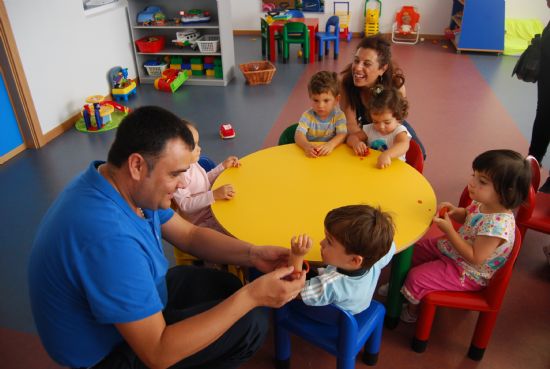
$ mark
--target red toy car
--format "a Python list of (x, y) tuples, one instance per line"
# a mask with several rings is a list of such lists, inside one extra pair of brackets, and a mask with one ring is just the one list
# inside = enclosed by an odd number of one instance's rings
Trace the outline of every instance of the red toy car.
[(236, 134), (235, 135), (235, 131), (231, 125), (232, 124), (226, 123), (225, 123), (220, 126), (220, 136), (223, 140), (224, 139), (234, 138)]

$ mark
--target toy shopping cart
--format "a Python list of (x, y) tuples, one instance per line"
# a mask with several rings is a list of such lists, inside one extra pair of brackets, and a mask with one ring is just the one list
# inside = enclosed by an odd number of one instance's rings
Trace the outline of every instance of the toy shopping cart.
[[(350, 41), (353, 34), (349, 30), (350, 18), (349, 1), (334, 1), (333, 4), (333, 14), (339, 17), (340, 35), (340, 39)], [(340, 8), (346, 7), (346, 10), (340, 10), (342, 9), (337, 10), (337, 5), (340, 5)]]

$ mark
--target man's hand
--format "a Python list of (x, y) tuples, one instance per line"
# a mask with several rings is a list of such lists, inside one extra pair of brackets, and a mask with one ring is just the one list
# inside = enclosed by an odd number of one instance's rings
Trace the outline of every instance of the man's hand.
[(303, 271), (299, 277), (291, 281), (284, 279), (287, 277), (294, 271), (293, 267), (283, 267), (258, 278), (246, 286), (245, 288), (249, 287), (250, 294), (258, 306), (266, 306), (276, 308), (280, 307), (298, 296), (305, 284), (306, 273)]
[(290, 253), (290, 250), (282, 247), (274, 246), (252, 246), (250, 249), (250, 261), (252, 265), (257, 269), (265, 273), (270, 272), (274, 270), (279, 267), (287, 266)]

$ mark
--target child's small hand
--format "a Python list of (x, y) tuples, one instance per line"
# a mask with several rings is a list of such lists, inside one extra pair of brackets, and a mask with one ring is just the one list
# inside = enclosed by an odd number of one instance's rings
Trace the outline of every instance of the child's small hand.
[(233, 198), (235, 194), (235, 192), (232, 185), (228, 184), (226, 184), (214, 190), (213, 191), (213, 195), (215, 200), (229, 200)]
[(365, 142), (361, 141), (360, 141), (354, 145), (353, 148), (354, 151), (357, 156), (364, 156), (368, 155), (368, 148)]
[(454, 229), (453, 224), (449, 216), (449, 212), (446, 212), (443, 216), (442, 218), (438, 216), (438, 213), (433, 219), (433, 223), (443, 232), (447, 235), (452, 231), (454, 231)]
[(315, 158), (319, 156), (317, 146), (309, 144), (304, 150), (305, 153), (307, 157), (310, 157)]
[(241, 164), (236, 156), (228, 156), (230, 157), (226, 158), (222, 164), (225, 170), (226, 169), (232, 167), (240, 167), (241, 165)]
[(444, 214), (449, 214), (447, 215), (451, 216), (459, 209), (452, 204), (448, 202), (443, 202), (438, 205), (437, 210), (437, 214), (439, 218), (444, 218)]
[(390, 155), (386, 152), (382, 152), (384, 153), (381, 153), (379, 157), (378, 156), (377, 166), (379, 169), (383, 169), (389, 167), (391, 164), (391, 159)]
[(325, 156), (331, 153), (334, 149), (334, 147), (332, 143), (328, 142), (316, 147), (318, 156)]
[(298, 236), (293, 236), (291, 240), (291, 255), (305, 255), (310, 250), (312, 246), (312, 242), (311, 238), (307, 235), (303, 234)]

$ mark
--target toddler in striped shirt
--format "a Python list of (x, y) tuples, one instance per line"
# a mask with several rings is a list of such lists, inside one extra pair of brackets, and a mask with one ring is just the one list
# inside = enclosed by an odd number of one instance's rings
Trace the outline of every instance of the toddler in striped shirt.
[[(306, 305), (317, 306), (333, 304), (356, 315), (369, 307), (382, 268), (388, 264), (395, 252), (394, 235), (394, 226), (390, 215), (368, 205), (350, 205), (331, 210), (327, 215), (324, 222), (325, 232), (325, 238), (320, 242), (322, 259), (323, 263), (328, 265), (324, 268), (318, 268), (318, 275), (308, 280), (300, 294), (301, 298)], [(291, 254), (305, 254), (312, 245), (312, 241), (306, 234), (291, 238)]]
[[(330, 154), (333, 150), (345, 140), (347, 133), (346, 120), (345, 115), (339, 107), (338, 104), (340, 96), (337, 74), (333, 72), (321, 71), (313, 75), (308, 85), (309, 96), (312, 102), (312, 107), (303, 113), (298, 124), (295, 134), (295, 143), (302, 148), (307, 156), (313, 158)], [(319, 145), (313, 142), (321, 142)]]

